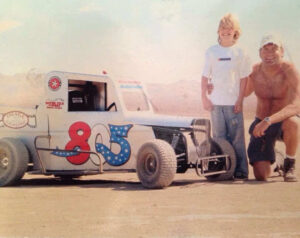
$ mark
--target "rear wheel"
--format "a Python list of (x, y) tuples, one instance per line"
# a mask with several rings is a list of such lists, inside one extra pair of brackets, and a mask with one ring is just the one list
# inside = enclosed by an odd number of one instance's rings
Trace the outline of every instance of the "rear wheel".
[(7, 186), (12, 185), (19, 181), (27, 170), (29, 159), (28, 152), (24, 144), (20, 140), (13, 138), (4, 138), (0, 140), (0, 186)]
[[(223, 139), (219, 138), (214, 138), (212, 142), (212, 144), (210, 156), (217, 155), (228, 155), (229, 157), (227, 168), (228, 170), (226, 173), (208, 176), (205, 177), (210, 181), (215, 181), (228, 180), (233, 178), (234, 172), (236, 165), (236, 158), (234, 150), (229, 142)], [(220, 171), (224, 169), (226, 164), (226, 158), (224, 157), (220, 157), (222, 158), (217, 158), (215, 162), (210, 162), (208, 168), (210, 173), (211, 172)]]
[(169, 186), (172, 182), (174, 178), (176, 171), (177, 164), (176, 157), (175, 153), (171, 145), (164, 141), (156, 139), (152, 141), (145, 143), (140, 149), (138, 153), (137, 162), (137, 173), (140, 180), (143, 186), (147, 188), (163, 188)]

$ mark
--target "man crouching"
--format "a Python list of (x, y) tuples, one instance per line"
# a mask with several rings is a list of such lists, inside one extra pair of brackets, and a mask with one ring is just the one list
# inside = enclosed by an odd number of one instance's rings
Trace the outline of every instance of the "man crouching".
[(268, 35), (262, 39), (259, 52), (262, 62), (254, 66), (252, 72), (247, 81), (245, 96), (249, 95), (254, 91), (257, 97), (256, 119), (250, 127), (249, 132), (251, 136), (250, 142), (248, 148), (248, 155), (250, 163), (253, 167), (254, 175), (257, 180), (264, 181), (270, 176), (271, 170), (271, 164), (275, 162), (275, 155), (274, 148), (276, 140), (281, 138), (285, 144), (286, 148), (286, 157), (284, 160), (284, 181), (291, 182), (298, 181), (294, 172), (295, 168), (295, 158), (297, 147), (299, 144), (297, 118), (292, 117), (300, 113), (300, 84), (299, 75), (291, 63), (284, 62), (282, 59), (284, 51), (281, 42), (277, 38), (272, 35)]

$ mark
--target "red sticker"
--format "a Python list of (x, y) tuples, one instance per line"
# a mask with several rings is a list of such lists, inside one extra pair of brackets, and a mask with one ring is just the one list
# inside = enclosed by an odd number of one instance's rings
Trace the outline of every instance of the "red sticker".
[(56, 77), (51, 77), (48, 82), (48, 84), (49, 88), (53, 90), (54, 91), (58, 90), (61, 86), (61, 82), (60, 78), (55, 76)]
[(49, 109), (62, 109), (62, 107), (64, 104), (64, 100), (60, 98), (52, 100), (51, 99), (47, 99), (45, 103), (46, 104), (46, 108)]

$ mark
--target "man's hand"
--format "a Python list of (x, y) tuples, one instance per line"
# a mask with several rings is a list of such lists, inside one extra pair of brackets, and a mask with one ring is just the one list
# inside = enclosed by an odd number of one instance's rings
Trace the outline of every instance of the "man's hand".
[(258, 123), (255, 127), (253, 131), (253, 136), (256, 137), (260, 137), (264, 135), (266, 130), (267, 130), (270, 125), (269, 123), (265, 121), (262, 121)]
[(213, 109), (213, 105), (211, 101), (206, 97), (204, 97), (203, 99), (202, 97), (202, 102), (204, 109), (208, 111), (212, 111)]
[(235, 104), (234, 109), (234, 113), (237, 113), (235, 114), (242, 112), (243, 108), (243, 100), (237, 100), (237, 102)]

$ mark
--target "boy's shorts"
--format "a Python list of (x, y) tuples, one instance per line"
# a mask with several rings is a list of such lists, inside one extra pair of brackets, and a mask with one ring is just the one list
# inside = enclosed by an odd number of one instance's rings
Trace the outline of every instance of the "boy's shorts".
[(255, 127), (261, 120), (257, 118), (256, 118), (249, 128), (249, 132), (251, 136), (249, 145), (247, 150), (249, 159), (251, 165), (258, 161), (269, 161), (272, 165), (275, 161), (275, 153), (274, 149), (276, 140), (281, 139), (282, 139), (283, 133), (281, 127), (282, 122), (277, 123), (273, 124), (265, 131), (265, 135), (264, 136), (255, 138), (252, 134)]

